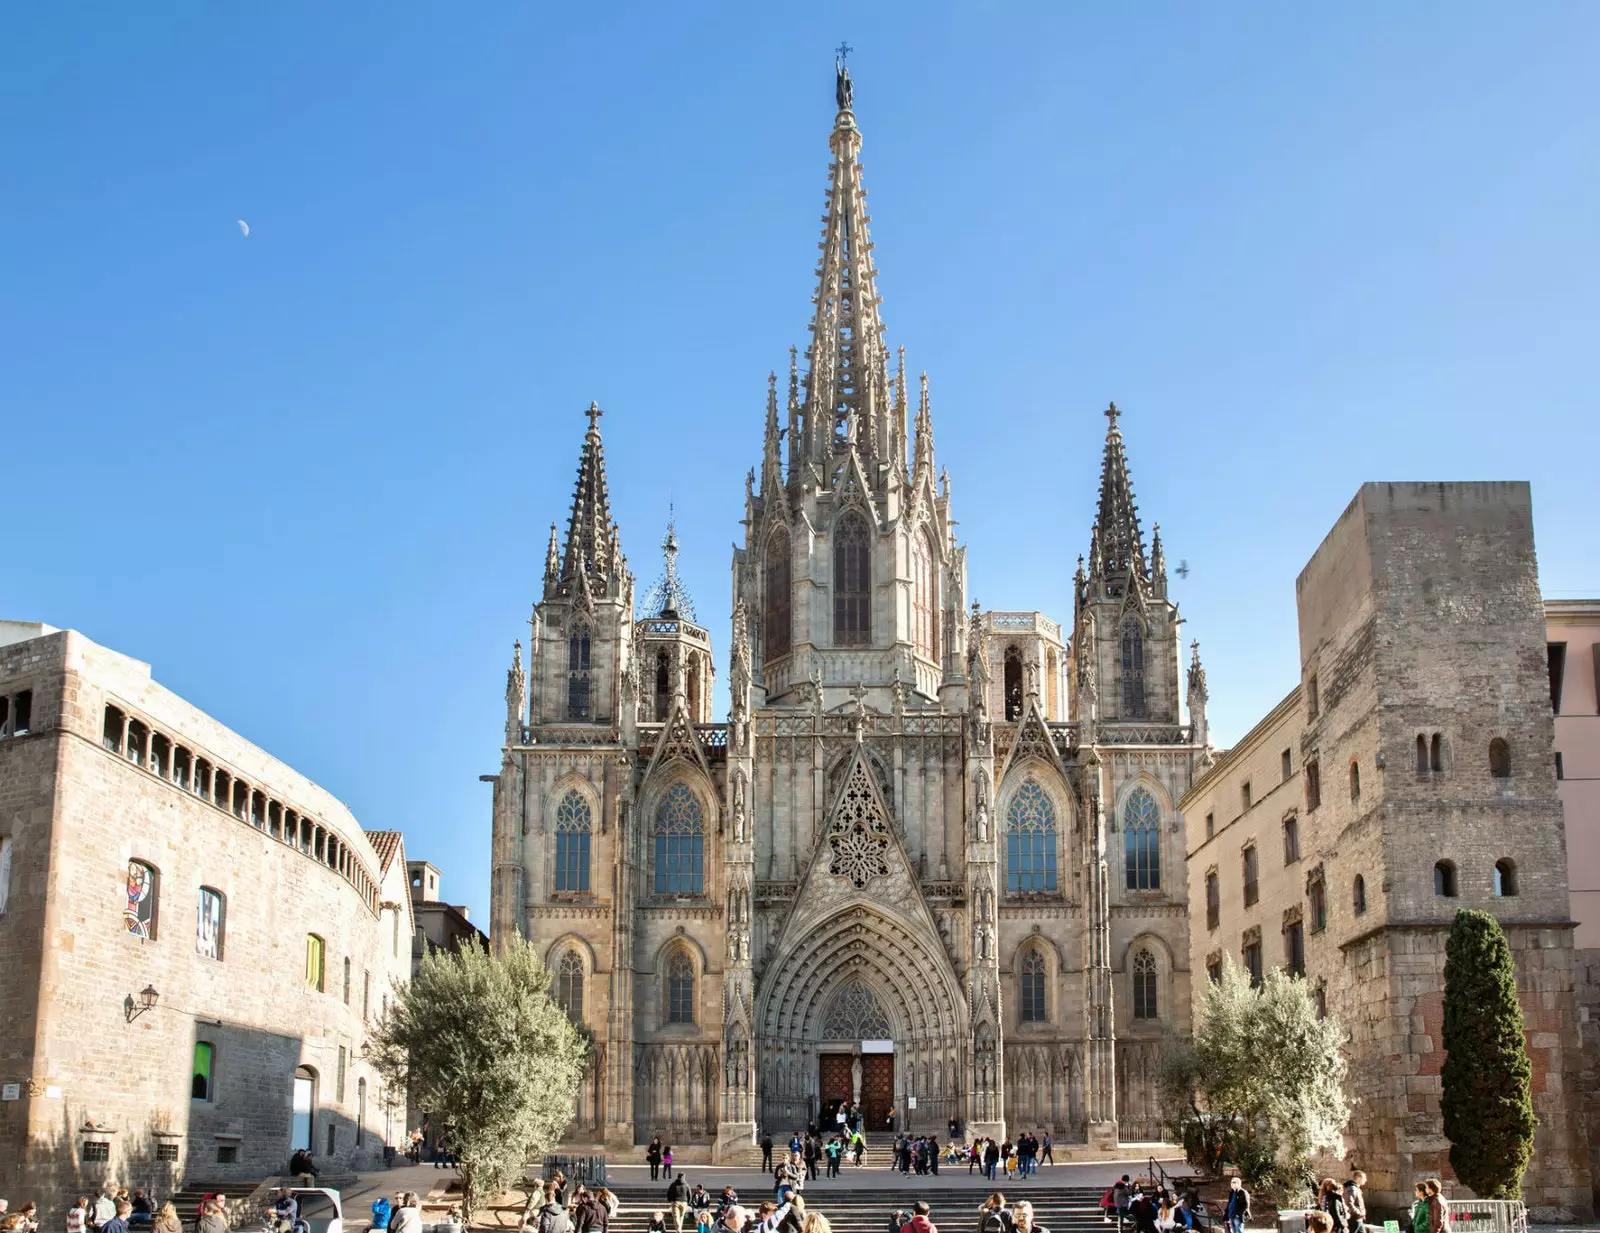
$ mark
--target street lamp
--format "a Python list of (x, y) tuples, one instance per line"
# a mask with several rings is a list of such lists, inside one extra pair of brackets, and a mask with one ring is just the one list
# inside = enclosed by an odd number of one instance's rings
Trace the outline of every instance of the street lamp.
[(154, 1008), (159, 998), (159, 992), (151, 985), (147, 985), (137, 996), (137, 1001), (134, 995), (130, 994), (125, 998), (124, 1007), (126, 1022), (130, 1023), (146, 1012)]

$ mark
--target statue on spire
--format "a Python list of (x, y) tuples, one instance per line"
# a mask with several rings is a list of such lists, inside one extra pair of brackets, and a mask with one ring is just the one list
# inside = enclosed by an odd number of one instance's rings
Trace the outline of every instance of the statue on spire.
[(846, 42), (842, 42), (836, 50), (836, 100), (839, 112), (849, 112), (853, 110), (853, 86), (847, 66), (847, 57), (853, 49)]

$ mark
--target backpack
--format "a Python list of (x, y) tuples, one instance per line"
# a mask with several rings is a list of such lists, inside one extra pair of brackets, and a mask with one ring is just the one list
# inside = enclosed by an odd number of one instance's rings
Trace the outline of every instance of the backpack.
[(911, 1220), (911, 1213), (903, 1209), (896, 1209), (890, 1213), (889, 1226), (889, 1233), (899, 1233), (900, 1229)]
[(373, 1218), (372, 1223), (373, 1227), (380, 1229), (387, 1229), (391, 1213), (391, 1204), (387, 1197), (383, 1197), (371, 1204), (371, 1210)]
[(999, 1209), (992, 1209), (985, 1214), (980, 1229), (980, 1233), (1005, 1233), (1005, 1223)]
[[(554, 1204), (549, 1204), (540, 1214), (538, 1226), (538, 1233), (569, 1233), (571, 1222), (566, 1209)], [(554, 1206), (554, 1211), (548, 1210)]]

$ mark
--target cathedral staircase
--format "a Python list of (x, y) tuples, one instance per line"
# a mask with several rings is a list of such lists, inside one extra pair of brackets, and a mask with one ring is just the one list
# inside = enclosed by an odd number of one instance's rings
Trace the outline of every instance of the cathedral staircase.
[[(944, 1233), (972, 1233), (977, 1224), (979, 1206), (993, 1188), (974, 1173), (969, 1180), (964, 1167), (943, 1170), (938, 1178), (889, 1174), (885, 1147), (885, 1165), (875, 1170), (865, 1166), (858, 1173), (875, 1173), (881, 1184), (841, 1186), (824, 1178), (806, 1184), (807, 1211), (818, 1211), (827, 1217), (834, 1233), (888, 1233), (890, 1214), (898, 1208), (909, 1212), (914, 1201), (924, 1198), (932, 1207), (931, 1220)], [(997, 1184), (1009, 1201), (1029, 1200), (1034, 1206), (1036, 1230), (1041, 1226), (1053, 1233), (1114, 1233), (1114, 1225), (1105, 1224), (1099, 1204), (1105, 1188), (1050, 1184), (1047, 1167), (1043, 1176)], [(665, 1210), (664, 1183), (656, 1186), (625, 1184), (613, 1188), (622, 1205), (609, 1227), (609, 1233), (646, 1233), (653, 1210)], [(714, 1169), (696, 1169), (693, 1176), (715, 1194), (719, 1188)], [(740, 1191), (742, 1201), (753, 1210), (770, 1192), (753, 1193), (748, 1187)]]

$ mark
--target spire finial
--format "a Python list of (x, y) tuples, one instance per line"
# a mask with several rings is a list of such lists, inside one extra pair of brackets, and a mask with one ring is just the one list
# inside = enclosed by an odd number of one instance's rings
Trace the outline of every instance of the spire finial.
[(849, 46), (847, 42), (842, 42), (836, 50), (836, 101), (839, 112), (851, 112), (853, 108), (853, 86), (847, 64), (847, 57), (854, 49)]
[(1122, 414), (1117, 407), (1113, 400), (1104, 413), (1110, 422), (1110, 426), (1112, 430), (1116, 430), (1118, 417)]
[(598, 402), (592, 401), (586, 413), (590, 422), (590, 432), (598, 432), (598, 426), (597, 421), (604, 413), (598, 406)]

